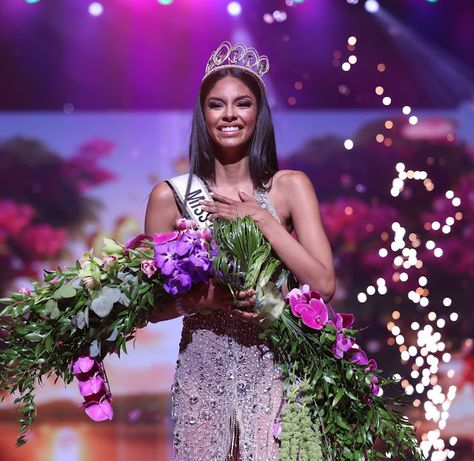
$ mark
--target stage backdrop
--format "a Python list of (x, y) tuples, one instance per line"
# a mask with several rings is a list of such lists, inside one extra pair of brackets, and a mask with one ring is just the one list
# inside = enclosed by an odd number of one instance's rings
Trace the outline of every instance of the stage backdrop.
[[(472, 160), (474, 156), (474, 106), (464, 105), (453, 111), (418, 112), (416, 121), (398, 111), (280, 112), (274, 115), (280, 166), (305, 170), (313, 181), (321, 203), (322, 216), (335, 253), (339, 287), (333, 305), (337, 310), (355, 312), (359, 326), (369, 326), (363, 335), (366, 349), (377, 358), (380, 367), (401, 376), (400, 385), (413, 402), (407, 407), (427, 451), (451, 452), (460, 460), (471, 445), (469, 426), (474, 423), (472, 360), (472, 314), (468, 311), (473, 262), (466, 250), (473, 240)], [(157, 181), (185, 172), (191, 112), (166, 112), (0, 113), (0, 286), (3, 294), (28, 283), (28, 277), (39, 277), (42, 267), (71, 263), (90, 247), (100, 248), (101, 237), (109, 235), (122, 241), (142, 230), (148, 194)], [(171, 428), (169, 395), (180, 335), (181, 319), (148, 326), (139, 331), (136, 342), (122, 358), (108, 357), (106, 365), (114, 398), (115, 420), (102, 423), (91, 423), (78, 406), (82, 400), (75, 385), (50, 384), (37, 388), (38, 418), (26, 447), (14, 448), (17, 426), (10, 396), (0, 406), (1, 461), (29, 461), (164, 460), (169, 457)], [(439, 345), (430, 368), (423, 368), (421, 333)], [(418, 247), (417, 263), (410, 265), (410, 252)], [(395, 243), (405, 241), (399, 249)]]

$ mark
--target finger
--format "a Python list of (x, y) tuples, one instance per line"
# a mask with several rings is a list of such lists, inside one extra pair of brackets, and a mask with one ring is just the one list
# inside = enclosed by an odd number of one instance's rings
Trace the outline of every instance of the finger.
[(236, 292), (236, 295), (237, 299), (241, 299), (252, 298), (250, 297), (254, 296), (254, 290), (251, 288), (247, 290), (240, 290)]
[(237, 309), (233, 309), (232, 311), (232, 315), (241, 319), (245, 321), (257, 321), (258, 319), (258, 315), (252, 312), (248, 312), (239, 310)]
[(255, 200), (255, 198), (254, 197), (249, 195), (243, 191), (241, 189), (238, 193), (240, 199), (244, 202)]

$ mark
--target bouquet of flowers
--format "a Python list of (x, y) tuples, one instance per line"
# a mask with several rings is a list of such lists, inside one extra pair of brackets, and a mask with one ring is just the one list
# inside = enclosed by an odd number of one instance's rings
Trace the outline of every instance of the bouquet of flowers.
[(87, 252), (75, 266), (46, 273), (44, 283), (34, 283), (34, 293), (24, 289), (1, 301), (6, 306), (0, 314), (0, 333), (3, 338), (0, 353), (0, 385), (9, 392), (20, 394), (15, 400), (22, 414), (17, 445), (26, 443), (25, 435), (36, 417), (34, 387), (45, 375), (63, 379), (68, 384), (76, 376), (87, 415), (98, 422), (113, 417), (112, 398), (102, 359), (109, 353), (127, 352), (126, 343), (133, 338), (137, 329), (144, 326), (155, 309), (168, 298), (184, 294), (194, 286), (215, 277), (233, 292), (254, 288), (258, 299), (255, 307), (262, 329), (261, 335), (273, 342), (285, 379), (287, 405), (281, 420), (274, 428), (274, 435), (281, 439), (281, 460), (371, 460), (383, 455), (375, 448), (377, 443), (393, 456), (411, 454), (421, 460), (411, 425), (392, 407), (399, 402), (382, 395), (382, 389), (390, 384), (390, 380), (382, 377), (376, 363), (357, 346), (352, 314), (332, 314), (317, 292), (306, 286), (292, 289), (284, 300), (280, 289), (289, 274), (251, 218), (215, 221), (212, 229), (197, 230), (189, 221), (179, 220), (175, 232), (153, 236), (139, 235), (125, 245), (106, 239), (102, 259)]
[(194, 285), (207, 282), (212, 273), (212, 261), (217, 251), (209, 230), (197, 230), (189, 221), (179, 220), (175, 232), (153, 236), (139, 235), (124, 245), (105, 238), (102, 259), (86, 252), (75, 266), (46, 272), (43, 283), (33, 282), (34, 291), (23, 289), (0, 301), (5, 306), (0, 313), (0, 387), (11, 394), (18, 393), (14, 401), (20, 408), (20, 434), (17, 440), (17, 447), (26, 442), (26, 434), (36, 418), (35, 385), (42, 382), (43, 376), (60, 378), (67, 384), (77, 377), (80, 394), (85, 398), (83, 405), (87, 414), (96, 421), (113, 418), (112, 398), (103, 364), (104, 357), (109, 353), (127, 352), (127, 342), (133, 339), (137, 329), (146, 325), (154, 309), (171, 297), (187, 293)]

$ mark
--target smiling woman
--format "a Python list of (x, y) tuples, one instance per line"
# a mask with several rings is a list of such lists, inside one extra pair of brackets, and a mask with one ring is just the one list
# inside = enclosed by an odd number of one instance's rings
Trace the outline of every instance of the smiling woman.
[[(334, 294), (334, 273), (331, 250), (320, 220), (318, 202), (310, 181), (302, 172), (278, 169), (273, 125), (262, 76), (268, 69), (268, 58), (258, 55), (254, 49), (225, 42), (213, 54), (208, 64), (194, 112), (189, 152), (190, 167), (189, 194), (192, 177), (196, 176), (203, 181), (202, 188), (212, 190), (212, 200), (200, 200), (201, 209), (207, 213), (211, 223), (214, 218), (232, 219), (247, 216), (252, 218), (279, 258), (301, 283), (308, 283), (328, 301)], [(158, 310), (154, 320), (158, 321), (184, 315), (180, 352), (172, 392), (173, 406), (175, 459), (179, 461), (216, 460), (268, 461), (280, 459), (278, 435), (279, 420), (284, 403), (282, 373), (269, 340), (260, 338), (261, 328), (256, 322), (257, 314), (247, 308), (253, 307), (256, 301), (253, 290), (238, 293), (236, 302), (228, 289), (212, 280), (208, 283), (180, 298), (176, 302)], [(196, 205), (194, 195), (173, 191), (166, 182), (156, 185), (150, 196), (145, 222), (145, 233), (170, 232), (181, 215), (192, 218), (192, 213), (187, 214), (186, 197)], [(289, 235), (295, 229), (298, 240)]]

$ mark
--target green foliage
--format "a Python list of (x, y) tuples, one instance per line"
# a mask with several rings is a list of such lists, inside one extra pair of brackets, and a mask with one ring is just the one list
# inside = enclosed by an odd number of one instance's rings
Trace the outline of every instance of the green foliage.
[[(103, 253), (110, 257), (103, 260), (86, 253), (75, 266), (46, 273), (43, 283), (34, 282), (34, 291), (31, 295), (15, 293), (9, 298), (4, 298), (0, 301), (4, 306), (0, 313), (0, 331), (8, 332), (0, 353), (0, 387), (12, 394), (18, 394), (14, 402), (19, 406), (20, 418), (20, 434), (17, 440), (17, 447), (26, 442), (25, 434), (36, 419), (35, 386), (46, 377), (55, 376), (56, 380), (61, 379), (67, 384), (73, 380), (71, 365), (80, 355), (93, 355), (102, 359), (109, 353), (127, 352), (126, 342), (135, 337), (136, 330), (146, 324), (151, 313), (163, 298), (162, 280), (158, 277), (148, 279), (140, 270), (141, 260), (153, 257), (152, 242), (144, 242), (148, 247), (137, 250), (131, 249), (124, 251), (123, 246), (108, 240)], [(102, 295), (107, 303), (112, 295), (113, 302), (106, 309), (102, 306), (96, 313), (92, 306)]]
[[(380, 370), (372, 371), (385, 391), (382, 397), (373, 394), (370, 380), (364, 366), (357, 365), (344, 358), (339, 360), (332, 355), (332, 347), (336, 338), (336, 328), (327, 324), (322, 331), (309, 329), (293, 316), (287, 304), (266, 330), (262, 331), (261, 338), (267, 337), (273, 344), (284, 375), (287, 394), (287, 406), (282, 418), (281, 451), (281, 461), (295, 459), (316, 461), (321, 459), (355, 461), (374, 460), (384, 456), (376, 448), (381, 447), (394, 456), (413, 457), (418, 460), (422, 459), (412, 425), (398, 410), (400, 400), (387, 397), (386, 392), (393, 383), (390, 379), (383, 378)], [(214, 226), (214, 237), (221, 252), (214, 262), (214, 269), (220, 281), (235, 290), (257, 288), (273, 279), (278, 279), (276, 285), (280, 286), (282, 279), (287, 273), (256, 225), (250, 217), (231, 221), (217, 220)], [(357, 330), (343, 330), (346, 336), (355, 338)], [(274, 300), (275, 293), (271, 290), (272, 296)]]

